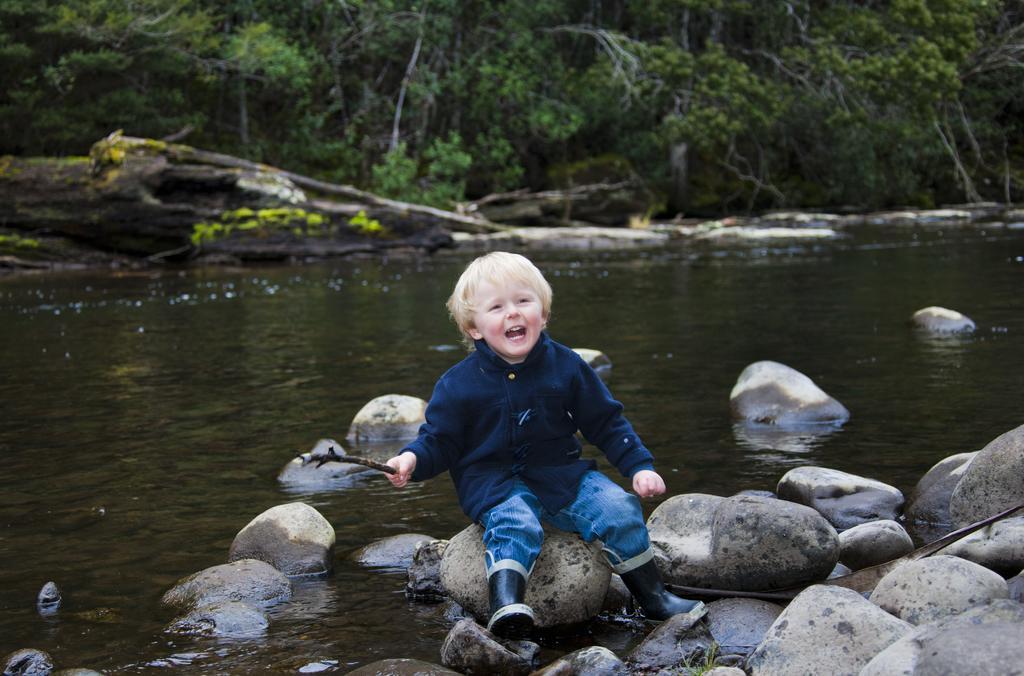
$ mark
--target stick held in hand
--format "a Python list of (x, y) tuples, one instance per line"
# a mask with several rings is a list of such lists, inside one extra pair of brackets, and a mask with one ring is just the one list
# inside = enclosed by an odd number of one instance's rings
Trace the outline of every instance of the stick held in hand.
[(390, 466), (380, 462), (366, 458), (350, 455), (339, 455), (334, 446), (330, 446), (328, 450), (327, 454), (320, 457), (302, 454), (298, 457), (302, 458), (304, 465), (317, 460), (317, 468), (328, 462), (339, 462), (357, 464), (390, 474), (396, 474), (396, 470)]

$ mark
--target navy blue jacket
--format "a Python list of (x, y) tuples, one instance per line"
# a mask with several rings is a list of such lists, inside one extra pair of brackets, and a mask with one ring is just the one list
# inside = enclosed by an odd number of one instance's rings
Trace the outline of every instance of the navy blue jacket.
[(547, 510), (555, 512), (569, 504), (575, 497), (580, 478), (597, 463), (581, 458), (581, 446), (575, 435), (577, 430), (605, 453), (611, 463), (627, 478), (644, 469), (653, 469), (653, 458), (622, 413), (622, 408), (590, 366), (571, 349), (550, 339), (544, 332), (523, 363), (511, 365), (493, 352), (483, 340), (476, 341), (476, 350), (446, 372), (436, 384), (416, 440), (403, 449), (414, 453), (418, 460), (411, 480), (422, 481), (449, 470), (463, 511), (475, 521), (507, 497), (516, 478), (523, 480)]

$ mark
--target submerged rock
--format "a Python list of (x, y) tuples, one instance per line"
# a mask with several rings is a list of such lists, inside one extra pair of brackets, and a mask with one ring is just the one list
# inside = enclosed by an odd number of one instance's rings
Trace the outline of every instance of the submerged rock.
[(52, 657), (46, 652), (35, 649), (28, 648), (14, 651), (5, 657), (2, 664), (4, 676), (46, 676), (52, 673), (54, 666)]
[(840, 561), (852, 570), (858, 570), (896, 559), (913, 551), (914, 544), (909, 534), (899, 523), (893, 520), (879, 520), (858, 525), (840, 533)]
[(953, 556), (937, 555), (905, 563), (883, 577), (876, 586), (870, 597), (870, 601), (895, 616), (915, 626), (958, 613), (991, 600), (1008, 598), (1009, 594), (1006, 583), (1001, 576), (977, 564)]
[(747, 662), (747, 672), (753, 676), (800, 674), (857, 674), (875, 655), (911, 630), (911, 625), (885, 612), (853, 590), (832, 586), (814, 585), (801, 592), (777, 618)]
[(162, 596), (161, 603), (181, 610), (190, 610), (216, 603), (231, 601), (243, 601), (262, 608), (289, 599), (292, 591), (290, 582), (284, 574), (266, 562), (252, 559), (245, 559), (208, 568), (181, 579)]
[(974, 607), (962, 613), (921, 625), (880, 652), (862, 669), (859, 676), (929, 676), (935, 674), (1013, 674), (1011, 665), (1020, 665), (1020, 646), (1024, 644), (1024, 605), (1008, 600), (1000, 600)]
[(515, 641), (499, 640), (492, 634), (472, 620), (465, 619), (456, 623), (446, 638), (441, 649), (442, 664), (463, 673), (488, 674), (529, 674), (537, 667), (540, 648), (537, 644), (526, 641)]
[(896, 520), (904, 501), (903, 493), (896, 488), (876, 480), (828, 468), (804, 466), (789, 471), (780, 479), (776, 491), (780, 498), (806, 505), (821, 513), (836, 529), (843, 530), (867, 522), (879, 520)]
[(917, 327), (931, 333), (960, 333), (971, 332), (975, 330), (975, 323), (968, 317), (957, 311), (937, 306), (931, 306), (916, 311), (911, 318), (912, 323)]
[(930, 468), (917, 483), (908, 501), (905, 513), (907, 520), (911, 522), (939, 525), (948, 525), (952, 522), (949, 509), (952, 493), (978, 451), (957, 454), (944, 458)]
[(244, 559), (256, 559), (267, 562), (288, 576), (321, 575), (328, 573), (332, 569), (335, 532), (329, 522), (314, 508), (304, 503), (296, 502), (276, 506), (267, 510), (255, 518), (236, 535), (229, 552), (229, 562)]
[(407, 533), (380, 539), (360, 548), (351, 554), (350, 558), (358, 564), (371, 567), (407, 570), (412, 563), (416, 552), (419, 546), (436, 540), (430, 536), (417, 533)]
[(208, 604), (192, 610), (185, 615), (174, 620), (166, 627), (165, 632), (177, 634), (231, 637), (250, 637), (265, 634), (269, 624), (266, 614), (261, 610), (247, 603), (234, 601)]
[(726, 498), (703, 494), (684, 494), (666, 500), (649, 516), (648, 527), (658, 566), (668, 583), (694, 587), (751, 591), (778, 589), (825, 579), (833, 569), (839, 557), (839, 538), (834, 528), (818, 513), (809, 507), (782, 500), (743, 495)]
[(348, 676), (455, 676), (459, 673), (438, 665), (413, 659), (383, 659), (348, 672)]
[(52, 581), (47, 581), (40, 590), (37, 597), (37, 610), (42, 615), (51, 615), (57, 612), (61, 604), (62, 600), (61, 593), (57, 585)]
[(424, 413), (428, 402), (416, 397), (396, 394), (389, 394), (374, 398), (360, 409), (353, 419), (346, 437), (347, 442), (356, 445), (365, 443), (401, 439), (412, 439), (416, 437), (419, 428), (425, 421)]
[(320, 464), (319, 460), (328, 456), (328, 451), (332, 449), (343, 457), (345, 452), (340, 444), (333, 439), (325, 438), (319, 440), (310, 451), (292, 459), (282, 468), (277, 477), (280, 482), (305, 488), (328, 487), (352, 484), (355, 476), (373, 471), (369, 468), (359, 464), (332, 461)]
[(973, 459), (954, 489), (950, 502), (950, 513), (954, 526), (959, 528), (981, 520), (1024, 502), (1024, 424), (1001, 435), (986, 445)]
[[(587, 544), (575, 534), (553, 530), (546, 531), (543, 545), (528, 582), (524, 602), (534, 610), (536, 627), (543, 629), (584, 623), (597, 616), (603, 607), (611, 572), (597, 543)], [(442, 583), (449, 595), (482, 623), (486, 623), (489, 618), (488, 591), (481, 526), (473, 524), (452, 538), (443, 553), (440, 569)]]
[(843, 424), (850, 418), (849, 411), (839, 402), (819, 388), (809, 377), (790, 367), (774, 361), (760, 361), (747, 366), (741, 373), (730, 394), (730, 407), (734, 417), (752, 423), (783, 425), (821, 424)]

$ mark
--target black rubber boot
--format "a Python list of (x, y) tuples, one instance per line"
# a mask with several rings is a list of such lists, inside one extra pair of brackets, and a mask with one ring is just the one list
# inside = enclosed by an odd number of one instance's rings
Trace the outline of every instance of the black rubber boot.
[(527, 581), (525, 577), (516, 570), (506, 568), (493, 573), (488, 580), (489, 589), (490, 611), (491, 616), (487, 626), (488, 630), (497, 636), (510, 639), (520, 639), (529, 636), (534, 626), (534, 617), (532, 609), (523, 603)]
[(638, 602), (646, 618), (660, 621), (680, 613), (695, 613), (700, 617), (706, 612), (703, 602), (685, 599), (677, 596), (666, 589), (653, 559), (627, 573), (619, 574), (622, 580)]

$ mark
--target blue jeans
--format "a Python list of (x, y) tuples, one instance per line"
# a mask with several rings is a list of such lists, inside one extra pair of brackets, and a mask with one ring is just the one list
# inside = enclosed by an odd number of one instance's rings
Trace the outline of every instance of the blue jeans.
[(613, 570), (621, 574), (636, 568), (654, 558), (639, 499), (597, 471), (590, 471), (582, 477), (575, 500), (556, 513), (549, 512), (522, 481), (516, 480), (510, 497), (483, 515), (481, 522), (485, 529), (483, 540), (488, 577), (499, 569), (512, 568), (528, 578), (541, 549), (544, 536), (542, 520), (562, 530), (578, 533), (585, 542), (599, 540)]

